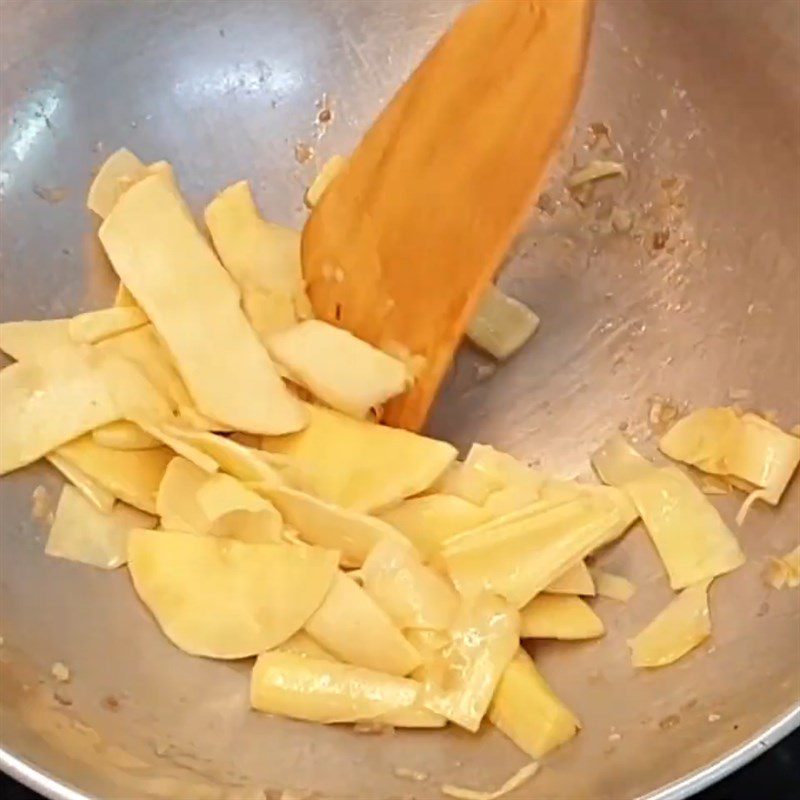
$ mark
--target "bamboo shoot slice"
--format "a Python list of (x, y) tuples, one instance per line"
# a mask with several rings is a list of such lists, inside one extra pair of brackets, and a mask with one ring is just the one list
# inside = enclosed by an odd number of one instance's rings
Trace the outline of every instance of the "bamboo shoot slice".
[(711, 624), (708, 605), (708, 590), (711, 579), (687, 587), (660, 612), (638, 635), (629, 641), (633, 666), (655, 668), (673, 663), (704, 641), (711, 634)]
[(306, 205), (310, 208), (316, 206), (324, 193), (333, 181), (345, 168), (347, 164), (347, 159), (340, 155), (335, 155), (326, 161), (313, 181), (307, 190), (305, 196)]
[(224, 659), (237, 659), (256, 655), (276, 646), (294, 634), (318, 608), (336, 575), (337, 554), (316, 548), (302, 548), (281, 544), (247, 544), (234, 540), (166, 530), (150, 531), (133, 530), (130, 535), (128, 566), (138, 595), (153, 614), (167, 637), (181, 649), (193, 655)]
[(540, 594), (520, 610), (520, 634), (522, 638), (549, 638), (563, 640), (579, 640), (595, 638), (604, 635), (605, 629), (602, 621), (584, 600), (578, 597), (566, 595)]
[(66, 477), (97, 510), (105, 514), (109, 514), (114, 506), (116, 499), (112, 493), (77, 467), (53, 451), (46, 456), (47, 460)]
[(423, 701), (426, 707), (472, 732), (477, 731), (503, 673), (519, 647), (520, 618), (517, 611), (500, 598), (489, 594), (483, 594), (462, 603), (451, 628), (451, 641), (432, 662), (427, 672), (424, 688)]
[(477, 469), (473, 466), (457, 461), (450, 465), (440, 478), (431, 488), (431, 492), (449, 495), (453, 495), (476, 505), (483, 505), (491, 493), (503, 487), (503, 482), (491, 478), (488, 474)]
[(360, 571), (360, 579), (365, 590), (389, 615), (401, 629), (414, 628), (429, 630), (445, 630), (449, 628), (459, 607), (458, 595), (448, 580), (421, 562), (419, 554), (406, 542), (399, 543), (390, 539), (385, 539), (373, 546)]
[(385, 715), (415, 708), (420, 692), (420, 685), (413, 680), (368, 669), (288, 652), (272, 652), (260, 654), (253, 671), (251, 686), (251, 704), (255, 709), (292, 718), (329, 724), (373, 720), (378, 721)]
[(503, 673), (488, 712), (489, 720), (522, 750), (533, 758), (540, 758), (574, 737), (580, 726), (578, 719), (558, 698), (543, 679), (530, 656), (520, 648)]
[(163, 446), (160, 441), (143, 430), (134, 423), (123, 419), (103, 426), (92, 431), (92, 439), (97, 445), (113, 449), (128, 450), (154, 449)]
[(302, 408), (284, 386), (268, 356), (240, 308), (238, 290), (195, 225), (189, 211), (171, 183), (162, 175), (152, 175), (138, 182), (123, 194), (101, 227), (98, 234), (115, 269), (169, 348), (200, 412), (240, 430), (258, 433), (280, 434), (300, 430), (307, 423)]
[(609, 598), (622, 602), (626, 602), (632, 598), (636, 591), (635, 585), (625, 577), (595, 569), (593, 573), (598, 596)]
[(621, 488), (631, 497), (644, 522), (668, 573), (671, 587), (676, 590), (734, 570), (744, 563), (744, 556), (736, 539), (713, 506), (689, 477), (675, 467), (658, 468), (645, 459), (620, 436), (615, 436), (593, 455), (592, 462), (603, 480)]
[(594, 596), (596, 592), (595, 582), (585, 562), (581, 561), (573, 567), (568, 570), (546, 587), (546, 592), (556, 594)]
[(45, 549), (48, 555), (107, 569), (113, 569), (127, 563), (128, 532), (134, 528), (153, 528), (156, 520), (131, 507), (119, 504), (108, 513), (101, 512), (76, 489), (66, 484), (62, 490)]
[(148, 322), (146, 315), (137, 306), (113, 307), (84, 313), (71, 318), (68, 325), (69, 336), (75, 343), (92, 344), (127, 331), (140, 327)]
[(330, 407), (362, 420), (373, 409), (405, 391), (408, 385), (409, 375), (403, 362), (390, 356), (342, 329), (318, 320), (307, 320), (295, 326), (275, 334), (269, 339), (268, 348), (274, 360), (286, 370), (290, 379), (304, 387)]
[(416, 650), (405, 638), (386, 612), (359, 586), (350, 578), (339, 572), (323, 602), (305, 623), (305, 630), (327, 650), (342, 661), (393, 675), (407, 675), (420, 664), (420, 657)]
[(87, 200), (87, 207), (103, 219), (107, 217), (123, 193), (134, 183), (147, 176), (147, 170), (144, 164), (131, 152), (125, 148), (121, 148), (108, 157), (98, 171), (89, 189)]
[(48, 319), (31, 321), (25, 320), (0, 323), (0, 349), (8, 355), (17, 361), (34, 361), (60, 347), (72, 345), (72, 341), (69, 335), (69, 319)]
[(337, 550), (341, 553), (342, 565), (350, 567), (360, 567), (374, 547), (383, 540), (392, 540), (408, 547), (407, 543), (401, 534), (383, 520), (331, 504), (307, 494), (287, 487), (278, 487), (265, 492), (287, 523), (297, 530), (302, 539), (311, 544)]
[(494, 285), (490, 285), (480, 302), (466, 332), (471, 342), (498, 360), (506, 360), (522, 347), (536, 332), (540, 322), (539, 318), (529, 307), (517, 300), (506, 295)]
[(64, 346), (42, 355), (37, 360), (20, 362), (7, 367), (0, 372), (0, 429), (3, 433), (0, 439), (0, 474), (4, 474), (33, 462), (63, 444), (95, 428), (121, 418), (121, 412), (108, 387), (103, 373), (94, 366), (83, 346)]
[(175, 456), (168, 464), (158, 489), (156, 507), (164, 528), (186, 532), (205, 533), (210, 525), (210, 521), (204, 513), (197, 500), (197, 493), (208, 478), (209, 474), (190, 461), (180, 456)]
[(413, 544), (426, 560), (430, 560), (438, 554), (446, 541), (455, 535), (469, 529), (477, 527), (486, 521), (491, 516), (485, 510), (454, 495), (444, 494), (431, 494), (411, 498), (379, 514), (380, 519), (396, 528)]
[(304, 431), (284, 437), (264, 437), (261, 447), (270, 452), (291, 456), (314, 470), (319, 497), (341, 506), (367, 512), (374, 512), (427, 489), (456, 457), (457, 450), (448, 443), (366, 421), (356, 420), (333, 410), (310, 405), (305, 406), (311, 422)]
[(69, 462), (124, 502), (151, 514), (157, 514), (156, 500), (160, 484), (174, 454), (165, 448), (132, 451), (116, 450), (97, 445), (89, 434), (60, 446), (55, 453)]

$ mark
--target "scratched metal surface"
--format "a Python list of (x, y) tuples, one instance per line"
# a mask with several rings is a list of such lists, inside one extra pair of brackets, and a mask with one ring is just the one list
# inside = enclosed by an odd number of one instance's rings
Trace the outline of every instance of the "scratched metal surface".
[[(566, 475), (586, 474), (588, 452), (621, 424), (653, 449), (647, 418), (649, 398), (658, 395), (693, 404), (726, 403), (731, 390), (748, 390), (744, 404), (774, 411), (786, 427), (800, 420), (800, 256), (798, 148), (798, 7), (792, 2), (624, 0), (600, 5), (588, 79), (572, 138), (548, 186), (548, 201), (518, 242), (501, 282), (542, 316), (542, 329), (523, 352), (488, 378), (485, 359), (469, 351), (462, 353), (432, 419), (431, 431), (460, 443), (483, 440)], [(250, 177), (266, 214), (279, 222), (302, 224), (302, 194), (321, 158), (350, 149), (378, 109), (463, 4), (446, 0), (256, 2), (7, 2), (2, 12), (2, 142), (0, 246), (3, 319), (69, 314), (108, 301), (114, 283), (94, 241), (95, 222), (82, 206), (92, 171), (116, 146), (127, 145), (147, 160), (170, 159), (195, 210), (229, 182)], [(475, 737), (456, 731), (369, 736), (259, 716), (247, 711), (247, 666), (191, 659), (169, 646), (137, 603), (124, 573), (104, 575), (41, 555), (46, 530), (30, 516), (30, 492), (42, 482), (54, 496), (59, 480), (45, 469), (30, 469), (0, 483), (3, 765), (51, 797), (258, 797), (287, 788), (338, 798), (438, 797), (440, 782), (496, 787), (525, 759), (494, 730)], [(628, 607), (598, 601), (609, 635), (595, 644), (538, 644), (534, 654), (551, 683), (585, 723), (578, 739), (548, 759), (535, 783), (535, 796), (555, 799), (683, 796), (745, 759), (797, 722), (800, 645), (798, 595), (766, 589), (759, 576), (766, 556), (789, 551), (798, 537), (800, 500), (796, 481), (779, 511), (756, 507), (740, 537), (749, 563), (712, 588), (713, 640), (669, 670), (633, 674), (624, 643), (670, 596), (663, 574), (643, 531), (637, 529), (602, 562), (633, 577), (640, 589)], [(583, 208), (563, 190), (563, 173), (597, 156), (624, 160), (630, 179), (603, 184)], [(601, 120), (612, 130), (612, 150), (591, 149), (587, 125)], [(612, 205), (633, 215), (633, 229), (619, 233), (609, 226)], [(70, 685), (55, 688), (48, 671), (56, 659), (71, 666)], [(314, 119), (326, 92), (335, 118), (322, 137)], [(318, 158), (301, 165), (293, 158), (296, 144), (313, 145)], [(396, 766), (420, 770), (430, 779), (412, 783), (394, 775)], [(730, 521), (740, 498), (725, 497), (717, 503)], [(669, 230), (666, 248), (653, 246)], [(534, 797), (533, 785), (515, 796)]]

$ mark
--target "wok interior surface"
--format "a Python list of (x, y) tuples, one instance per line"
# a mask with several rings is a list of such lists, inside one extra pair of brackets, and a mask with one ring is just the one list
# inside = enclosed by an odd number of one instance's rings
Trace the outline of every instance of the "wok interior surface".
[[(529, 345), (487, 380), (484, 358), (464, 349), (431, 418), (430, 432), (458, 443), (486, 442), (565, 476), (589, 476), (587, 453), (622, 425), (652, 455), (656, 443), (647, 420), (652, 397), (697, 406), (739, 403), (775, 414), (785, 429), (800, 421), (800, 168), (798, 164), (798, 6), (793, 0), (611, 1), (598, 6), (588, 77), (571, 138), (529, 228), (515, 246), (500, 284), (540, 313), (542, 328)], [(323, 159), (350, 151), (374, 115), (464, 4), (447, 0), (129, 3), (74, 1), (67, 3), (5, 2), (2, 7), (2, 319), (64, 316), (110, 302), (115, 281), (95, 242), (96, 221), (83, 205), (93, 170), (117, 147), (127, 146), (146, 160), (169, 159), (196, 211), (228, 183), (248, 177), (267, 216), (281, 223), (303, 224), (302, 194)], [(438, 797), (441, 782), (484, 788), (498, 786), (526, 761), (511, 743), (489, 728), (476, 737), (457, 731), (371, 735), (265, 717), (248, 710), (248, 665), (191, 659), (170, 645), (137, 601), (125, 570), (109, 574), (43, 556), (47, 525), (31, 516), (31, 491), (41, 483), (55, 499), (60, 481), (51, 470), (37, 466), (0, 482), (2, 522), (2, 732), (5, 766), (54, 797), (258, 797), (285, 789), (336, 798)], [(628, 605), (597, 601), (609, 633), (596, 643), (536, 643), (535, 658), (552, 686), (585, 723), (577, 739), (548, 758), (535, 782), (513, 796), (559, 799), (682, 796), (750, 756), (798, 722), (800, 615), (797, 592), (771, 590), (760, 577), (766, 559), (795, 547), (800, 513), (800, 487), (795, 480), (779, 510), (756, 505), (739, 535), (749, 562), (711, 589), (713, 637), (670, 669), (634, 672), (625, 642), (671, 597), (664, 572), (644, 530), (638, 528), (599, 562), (634, 579), (639, 591)], [(564, 173), (596, 157), (624, 161), (630, 177), (601, 183), (583, 206), (564, 191)], [(591, 149), (593, 122), (609, 127), (614, 150)], [(617, 232), (608, 225), (612, 206), (632, 214), (632, 230)], [(712, 498), (731, 525), (742, 495)], [(58, 685), (49, 672), (56, 660), (70, 666), (72, 680)], [(294, 157), (296, 145), (312, 145), (317, 157), (303, 164)], [(417, 783), (396, 775), (398, 766), (429, 775)], [(326, 103), (334, 121), (323, 129), (314, 121)]]

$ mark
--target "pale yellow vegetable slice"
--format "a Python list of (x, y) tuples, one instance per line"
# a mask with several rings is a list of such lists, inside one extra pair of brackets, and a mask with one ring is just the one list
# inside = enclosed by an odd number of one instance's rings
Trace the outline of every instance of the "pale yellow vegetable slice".
[(774, 505), (778, 503), (800, 461), (800, 440), (763, 418), (751, 413), (740, 415), (730, 408), (706, 408), (694, 412), (677, 422), (660, 441), (659, 448), (671, 458), (691, 464), (709, 473), (739, 478), (757, 488), (747, 503), (747, 507), (757, 498)]
[(556, 594), (575, 595), (594, 596), (596, 592), (595, 582), (585, 562), (581, 561), (552, 582), (546, 588), (547, 592)]
[(404, 363), (359, 339), (349, 332), (319, 320), (308, 320), (270, 337), (268, 347), (273, 358), (285, 369), (292, 380), (304, 387), (329, 406), (357, 418), (364, 418), (373, 409), (405, 391), (409, 382), (409, 375)]
[(8, 355), (18, 361), (26, 361), (35, 360), (42, 356), (47, 354), (60, 347), (73, 344), (69, 334), (69, 319), (51, 319), (30, 321), (12, 321), (0, 323), (0, 349)]
[(424, 688), (423, 701), (426, 707), (472, 732), (477, 731), (503, 673), (519, 646), (520, 619), (519, 612), (497, 596), (484, 593), (462, 603), (451, 628), (451, 641), (433, 661), (427, 672)]
[(600, 570), (594, 570), (593, 575), (598, 596), (609, 598), (622, 602), (626, 602), (632, 598), (636, 591), (635, 585), (625, 577)]
[(161, 447), (161, 441), (147, 433), (134, 423), (126, 420), (120, 420), (103, 426), (92, 431), (92, 438), (96, 444), (114, 449), (131, 450), (151, 449)]
[(144, 164), (131, 152), (125, 148), (121, 148), (108, 157), (98, 171), (90, 187), (87, 199), (87, 207), (103, 219), (107, 217), (121, 196), (132, 184), (147, 176), (147, 170)]
[(369, 669), (288, 652), (273, 651), (261, 654), (255, 663), (251, 683), (251, 704), (257, 710), (293, 718), (330, 724), (371, 720), (379, 721), (386, 715), (415, 708), (420, 692), (420, 684), (413, 680)]
[(105, 514), (109, 514), (114, 506), (117, 498), (112, 493), (73, 464), (55, 452), (46, 455), (47, 460), (65, 476), (86, 499), (90, 503), (99, 511)]
[(137, 306), (115, 307), (82, 313), (70, 319), (68, 329), (70, 337), (75, 343), (92, 344), (102, 340), (139, 327), (149, 322), (146, 316)]
[(430, 486), (455, 459), (457, 452), (453, 445), (402, 430), (354, 419), (333, 410), (307, 405), (310, 423), (304, 431), (284, 437), (263, 437), (262, 446), (265, 450), (294, 457), (314, 470), (317, 490), (321, 497), (338, 505), (363, 511), (373, 511), (390, 506), (405, 498), (422, 492)]
[(484, 475), (486, 479), (499, 484), (500, 488), (492, 492), (484, 502), (482, 506), (494, 516), (500, 516), (524, 508), (539, 499), (542, 486), (545, 480), (544, 475), (530, 468), (509, 454), (497, 450), (490, 446), (476, 443), (472, 445), (465, 461), (466, 465)]
[[(200, 412), (192, 406), (180, 405), (177, 412), (178, 422), (192, 429), (201, 431), (224, 432), (228, 432), (234, 430), (229, 426), (224, 424), (210, 418)], [(255, 436), (257, 442), (260, 438)], [(252, 433), (247, 436), (254, 436)]]
[(607, 541), (610, 530), (619, 525), (619, 513), (614, 507), (581, 499), (555, 505), (550, 501), (541, 501), (524, 510), (455, 536), (444, 545), (442, 557), (448, 573), (462, 595), (472, 596), (484, 591), (490, 591), (500, 595), (517, 607), (522, 607), (563, 573), (573, 567), (594, 549)]
[(796, 588), (800, 585), (800, 545), (783, 557), (771, 558), (765, 569), (764, 576), (765, 580), (772, 588), (781, 589), (785, 587)]
[(55, 453), (72, 464), (124, 502), (151, 514), (158, 513), (156, 500), (160, 484), (173, 454), (165, 448), (131, 451), (110, 449), (96, 444), (90, 435), (85, 435), (63, 445)]
[(290, 653), (306, 657), (322, 660), (336, 661), (337, 659), (312, 638), (306, 631), (300, 630), (284, 642), (277, 646), (275, 650), (284, 653)]
[(484, 509), (454, 495), (446, 494), (432, 494), (411, 498), (379, 514), (380, 518), (398, 530), (411, 541), (425, 559), (430, 560), (438, 554), (446, 540), (463, 531), (477, 527), (488, 520), (491, 515)]
[(325, 597), (336, 574), (337, 554), (317, 548), (302, 548), (281, 544), (247, 544), (234, 540), (167, 530), (147, 531), (135, 530), (130, 533), (128, 564), (136, 592), (155, 617), (165, 634), (180, 648), (190, 654), (225, 659), (243, 658), (258, 654), (279, 644), (299, 630)]
[(245, 487), (237, 480), (229, 475), (217, 474), (207, 478), (197, 491), (196, 499), (202, 513), (210, 522), (207, 532), (211, 535), (225, 536), (252, 543), (281, 541), (283, 522), (277, 510), (271, 503)]
[(446, 784), (441, 787), (441, 794), (461, 800), (496, 800), (514, 791), (532, 778), (538, 770), (538, 763), (532, 762), (522, 767), (518, 770), (496, 790), (478, 790)]
[(457, 461), (450, 465), (440, 478), (431, 487), (431, 492), (455, 496), (474, 504), (481, 505), (487, 500), (490, 494), (504, 486), (504, 481), (493, 477), (489, 474), (477, 469), (473, 466)]
[(328, 159), (324, 164), (310, 186), (306, 191), (305, 198), (306, 205), (311, 208), (315, 207), (325, 192), (333, 181), (344, 169), (347, 166), (348, 160), (342, 156), (337, 154)]
[(153, 175), (138, 182), (123, 194), (99, 230), (99, 236), (118, 275), (137, 300), (168, 347), (199, 411), (238, 429), (258, 433), (281, 434), (301, 429), (307, 423), (302, 408), (286, 389), (240, 307), (238, 290), (193, 222), (191, 214), (169, 180), (161, 175)]
[(277, 487), (265, 492), (287, 524), (295, 528), (302, 539), (308, 543), (340, 551), (343, 566), (360, 567), (376, 544), (385, 539), (393, 540), (407, 545), (402, 535), (383, 520), (332, 504), (288, 487)]
[(208, 431), (198, 431), (176, 424), (165, 424), (160, 426), (160, 431), (173, 442), (180, 442), (203, 453), (214, 461), (221, 470), (243, 481), (257, 482), (263, 486), (279, 486), (283, 482), (280, 476), (260, 455), (256, 450), (246, 447), (231, 439)]
[(539, 317), (526, 305), (506, 295), (493, 284), (486, 291), (467, 329), (467, 335), (471, 342), (498, 360), (506, 360), (524, 345), (523, 344), (535, 334), (540, 322)]
[(187, 532), (204, 533), (208, 530), (211, 521), (203, 512), (197, 500), (197, 493), (208, 478), (208, 473), (190, 461), (180, 456), (176, 456), (169, 462), (158, 488), (156, 504), (157, 514), (161, 517), (162, 527)]
[(169, 399), (161, 394), (137, 363), (127, 358), (111, 354), (105, 354), (93, 349), (93, 358), (105, 380), (110, 393), (126, 419), (134, 419), (141, 416), (151, 419), (166, 419), (171, 417), (172, 409)]
[(87, 564), (105, 569), (113, 569), (127, 563), (128, 532), (134, 528), (151, 528), (155, 526), (155, 519), (131, 507), (119, 503), (108, 513), (101, 512), (76, 489), (66, 484), (62, 490), (45, 549), (48, 555)]
[(676, 590), (734, 570), (745, 561), (737, 541), (718, 513), (696, 485), (681, 471), (674, 467), (657, 468), (637, 453), (619, 434), (610, 440), (591, 457), (593, 464), (604, 481), (621, 487), (631, 498), (642, 518), (668, 573), (671, 587)]
[(305, 623), (305, 630), (327, 650), (342, 661), (395, 675), (407, 675), (420, 664), (420, 656), (392, 621), (388, 614), (358, 585), (343, 573), (338, 573), (329, 592), (320, 606)]
[(399, 543), (391, 539), (384, 539), (373, 547), (359, 572), (361, 582), (365, 590), (389, 615), (401, 629), (414, 628), (430, 630), (444, 630), (448, 629), (459, 607), (459, 597), (450, 582), (441, 575), (421, 562), (419, 554), (406, 542)]
[(134, 362), (162, 396), (168, 398), (173, 409), (191, 404), (191, 399), (185, 385), (179, 375), (169, 354), (160, 342), (152, 325), (146, 325), (98, 343), (95, 347), (98, 352), (105, 355), (117, 355)]
[(216, 250), (223, 264), (240, 288), (252, 287), (269, 292), (279, 292), (292, 297), (303, 287), (300, 254), (300, 232), (264, 221), (257, 209), (247, 181), (241, 181), (226, 188), (207, 206), (204, 216)]
[(602, 621), (584, 600), (576, 596), (548, 594), (543, 593), (538, 595), (520, 610), (520, 637), (525, 638), (548, 638), (564, 640), (579, 640), (595, 638), (604, 635), (605, 629)]
[(633, 666), (655, 668), (673, 663), (701, 643), (711, 634), (711, 624), (708, 605), (708, 591), (710, 579), (692, 585), (684, 589), (635, 637), (629, 641)]
[(104, 375), (92, 363), (83, 346), (62, 346), (31, 361), (22, 361), (7, 367), (0, 372), (0, 474), (4, 474), (34, 461), (63, 444), (95, 428), (120, 418), (121, 413), (108, 388)]
[(534, 758), (540, 758), (574, 737), (580, 726), (578, 719), (559, 699), (546, 683), (529, 655), (520, 648), (513, 659), (505, 669), (489, 709), (488, 716), (491, 722), (523, 751)]
[(136, 422), (144, 431), (160, 441), (176, 453), (207, 473), (212, 474), (218, 471), (219, 465), (217, 461), (205, 452), (189, 442), (182, 436), (173, 434), (169, 425), (162, 423), (158, 424), (152, 423), (141, 417), (137, 417)]
[(292, 296), (279, 291), (268, 291), (255, 289), (244, 290), (242, 305), (248, 319), (262, 342), (266, 344), (272, 335), (291, 327), (298, 322), (295, 308), (295, 302)]
[(114, 300), (114, 307), (133, 307), (137, 306), (135, 299), (128, 289), (120, 282), (118, 285)]

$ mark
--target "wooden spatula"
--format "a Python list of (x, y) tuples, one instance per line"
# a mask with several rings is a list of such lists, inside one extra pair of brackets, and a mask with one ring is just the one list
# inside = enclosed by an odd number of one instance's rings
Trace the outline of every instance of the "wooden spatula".
[(337, 177), (312, 213), (303, 232), (301, 258), (315, 314), (390, 352), (399, 346), (426, 359), (414, 389), (386, 405), (384, 422), (416, 431), (421, 427), (473, 312), (534, 201), (540, 181), (570, 119), (580, 87), (592, 13), (592, 0), (480, 0), (459, 18), (403, 86), (363, 138), (344, 172)]

